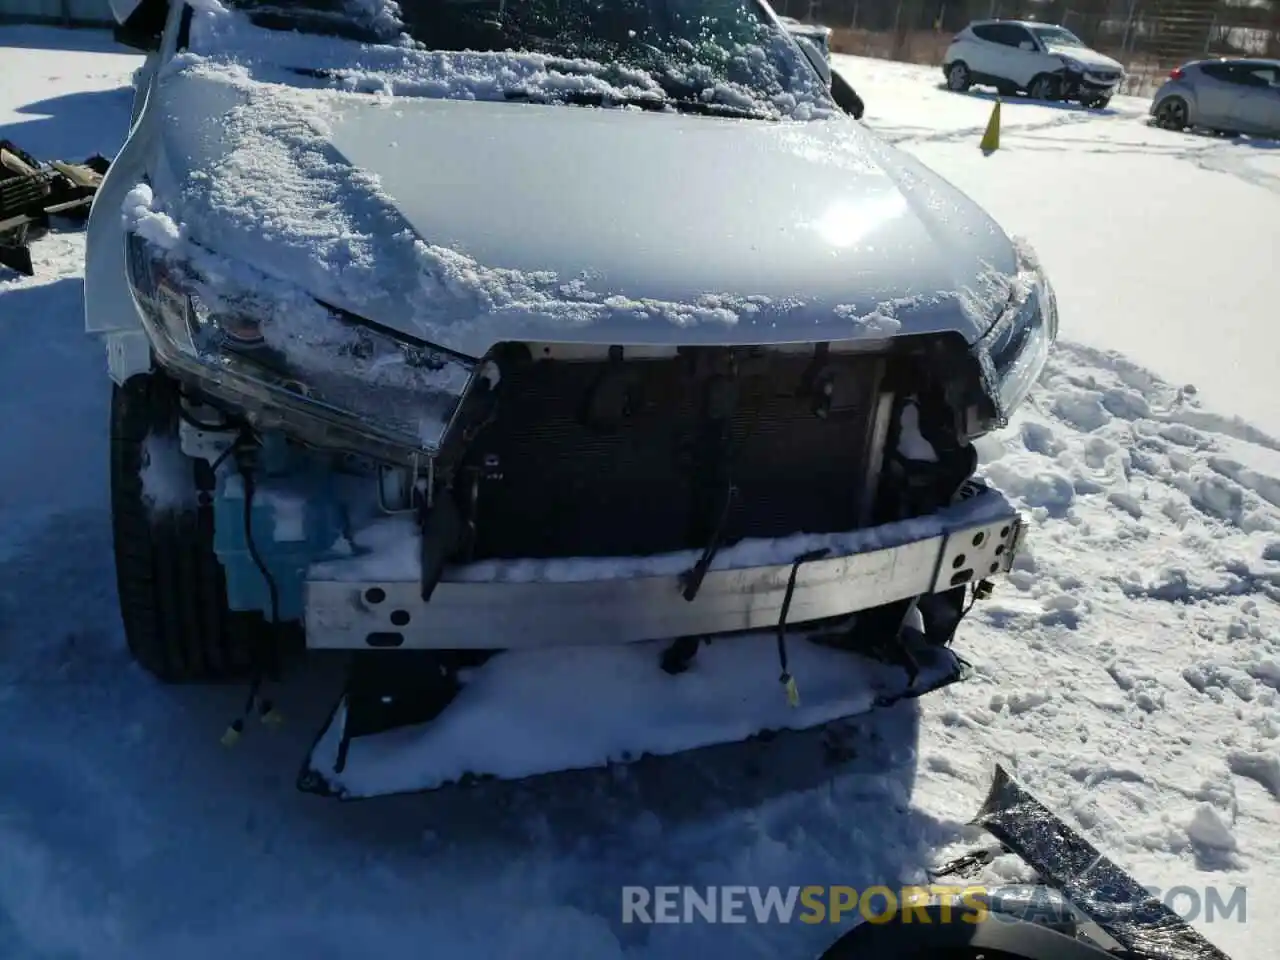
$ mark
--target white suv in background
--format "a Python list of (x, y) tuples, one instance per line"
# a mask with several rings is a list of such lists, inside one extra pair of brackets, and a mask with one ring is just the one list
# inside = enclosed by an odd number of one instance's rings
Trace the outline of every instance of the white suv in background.
[(980, 20), (972, 23), (955, 37), (944, 58), (943, 69), (949, 89), (962, 93), (974, 84), (993, 86), (1005, 96), (1023, 90), (1033, 98), (1045, 100), (1076, 100), (1086, 105), (1101, 108), (1106, 106), (1124, 78), (1124, 69), (1120, 63), (1091, 49), (1065, 27), (1030, 21)]

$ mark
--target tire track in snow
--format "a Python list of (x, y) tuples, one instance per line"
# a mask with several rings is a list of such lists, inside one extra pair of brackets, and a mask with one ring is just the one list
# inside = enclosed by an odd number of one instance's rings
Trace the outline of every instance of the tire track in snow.
[[(1096, 112), (1032, 102), (1025, 105), (1055, 110), (1060, 114), (1048, 120), (1022, 123), (1006, 115), (1001, 131), (1002, 138), (1019, 140), (1019, 149), (1032, 152), (1069, 150), (1073, 153), (1096, 155), (1139, 155), (1160, 156), (1186, 160), (1203, 170), (1235, 177), (1244, 183), (1280, 193), (1280, 172), (1274, 173), (1259, 168), (1255, 162), (1271, 159), (1280, 167), (1280, 143), (1244, 138), (1222, 139), (1190, 131), (1180, 132), (1166, 131), (1154, 126), (1148, 118), (1121, 111)], [(934, 127), (883, 124), (869, 121), (868, 125), (883, 139), (896, 146), (957, 143), (981, 138), (986, 124), (943, 130)], [(1137, 125), (1157, 138), (1144, 140), (1118, 139), (1108, 136), (1086, 139), (1077, 136), (1052, 134), (1065, 130), (1073, 131), (1104, 124), (1118, 130), (1117, 124)], [(1189, 145), (1187, 140), (1206, 139), (1208, 143)]]
[[(1273, 161), (1280, 171), (1280, 155), (1274, 154), (1269, 155), (1252, 152), (1249, 148), (1255, 150), (1262, 145), (1251, 143), (1239, 144), (1188, 152), (1188, 156), (1198, 166), (1206, 171), (1223, 173), (1237, 178), (1248, 184), (1280, 194), (1280, 172), (1274, 173), (1259, 169), (1250, 162), (1266, 158)], [(1280, 144), (1272, 144), (1267, 146), (1274, 151)]]
[[(880, 138), (896, 146), (936, 143), (951, 143), (980, 138), (985, 130), (986, 124), (946, 130), (928, 127), (898, 126), (868, 123)], [(1023, 123), (1006, 123), (1001, 126), (1001, 137), (1032, 135), (1042, 130), (1058, 129), (1068, 125), (1078, 125), (1090, 122), (1095, 117), (1063, 111), (1062, 115), (1043, 122)]]

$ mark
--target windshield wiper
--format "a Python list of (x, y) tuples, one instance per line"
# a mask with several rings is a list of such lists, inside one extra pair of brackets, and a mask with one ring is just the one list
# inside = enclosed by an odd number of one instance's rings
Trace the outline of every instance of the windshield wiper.
[(700, 115), (769, 120), (777, 118), (765, 112), (735, 105), (684, 97), (628, 95), (620, 96), (588, 91), (539, 91), (523, 89), (512, 89), (504, 93), (506, 100), (551, 104), (563, 104), (608, 107), (632, 106), (651, 111), (672, 110)]
[(708, 101), (695, 98), (678, 97), (680, 98), (669, 98), (666, 102), (676, 110), (703, 115), (741, 118), (746, 119), (775, 120), (777, 116), (761, 110), (717, 101)]
[(506, 100), (548, 104), (566, 104), (588, 106), (635, 106), (642, 109), (658, 111), (666, 109), (668, 102), (664, 96), (616, 96), (597, 92), (579, 91), (547, 91), (515, 88), (503, 92)]
[(255, 26), (270, 30), (283, 32), (298, 31), (366, 43), (378, 43), (388, 39), (376, 30), (356, 22), (346, 12), (334, 12), (250, 2), (241, 2), (236, 5)]

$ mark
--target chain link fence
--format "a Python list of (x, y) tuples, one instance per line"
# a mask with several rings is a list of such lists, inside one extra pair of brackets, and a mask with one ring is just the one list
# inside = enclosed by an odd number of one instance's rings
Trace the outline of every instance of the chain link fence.
[(954, 35), (974, 19), (995, 18), (1033, 20), (1064, 25), (1093, 48), (1125, 64), (1127, 76), (1121, 93), (1148, 95), (1165, 79), (1169, 70), (1189, 60), (1209, 56), (1263, 56), (1280, 59), (1280, 0), (775, 0), (774, 7), (782, 14), (833, 28), (832, 48), (837, 52), (939, 66)]

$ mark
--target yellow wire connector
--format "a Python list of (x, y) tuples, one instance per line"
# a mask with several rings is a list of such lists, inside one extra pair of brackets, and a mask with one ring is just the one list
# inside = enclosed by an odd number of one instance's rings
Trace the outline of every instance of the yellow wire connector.
[(235, 745), (239, 740), (243, 732), (243, 724), (241, 720), (236, 720), (229, 725), (220, 739), (222, 746), (229, 748)]
[(273, 727), (277, 727), (284, 723), (284, 715), (269, 701), (263, 701), (260, 710), (260, 722), (265, 725)]
[(798, 707), (800, 701), (797, 686), (793, 677), (788, 673), (783, 673), (780, 679), (784, 686), (788, 703), (790, 707), (794, 708)]
[(784, 596), (777, 629), (777, 643), (778, 655), (781, 672), (780, 680), (784, 686), (789, 706), (795, 708), (801, 703), (795, 681), (789, 671), (786, 644), (787, 618), (795, 589), (799, 568), (803, 563), (824, 558), (830, 553), (830, 548), (824, 547), (809, 551), (797, 557), (792, 565)]

